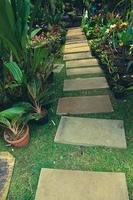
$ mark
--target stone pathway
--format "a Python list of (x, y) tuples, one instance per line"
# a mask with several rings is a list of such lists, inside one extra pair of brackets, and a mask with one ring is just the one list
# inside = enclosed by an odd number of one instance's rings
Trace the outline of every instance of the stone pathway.
[[(101, 119), (78, 117), (77, 114), (102, 113), (114, 112), (109, 95), (83, 96), (76, 95), (67, 97), (67, 93), (65, 93), (65, 97), (59, 99), (57, 107), (57, 114), (62, 115), (75, 115), (73, 116), (62, 116), (56, 134), (54, 141), (58, 143), (82, 146), (99, 146), (104, 147), (126, 149), (127, 147), (125, 135), (124, 123), (123, 120)], [(120, 200), (129, 200), (125, 174), (121, 173), (103, 172), (90, 172), (66, 170), (46, 169), (42, 169), (36, 195), (36, 200), (43, 200), (44, 198), (48, 200)], [(64, 80), (64, 92), (69, 91), (77, 91), (98, 89), (105, 88), (109, 88), (105, 77), (96, 77), (95, 74), (104, 75), (103, 72), (96, 59), (91, 55), (90, 48), (81, 28), (76, 27), (68, 30), (64, 54), (64, 59), (66, 62), (66, 76), (69, 76), (69, 79)], [(81, 78), (81, 75), (91, 75), (91, 78)], [(76, 77), (71, 79), (71, 75), (76, 75)]]
[(12, 175), (15, 162), (15, 159), (10, 153), (6, 152), (1, 152), (0, 155), (0, 199), (2, 200), (6, 200), (7, 198), (9, 188)]

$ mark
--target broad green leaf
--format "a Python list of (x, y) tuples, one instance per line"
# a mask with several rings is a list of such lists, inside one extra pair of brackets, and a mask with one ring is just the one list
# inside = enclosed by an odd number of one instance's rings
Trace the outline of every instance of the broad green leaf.
[(15, 106), (13, 107), (0, 112), (0, 117), (4, 117), (11, 120), (21, 114), (27, 112), (24, 110), (26, 110), (25, 106), (20, 105), (22, 106), (19, 105), (17, 106)]
[(130, 90), (128, 91), (133, 90), (133, 86), (131, 86), (126, 90)]
[(0, 116), (0, 125), (5, 127), (8, 128), (11, 126), (10, 121), (4, 117)]
[(16, 81), (20, 84), (23, 82), (23, 74), (21, 70), (17, 64), (18, 63), (12, 62), (8, 62), (10, 63), (5, 63), (6, 68), (8, 69)]

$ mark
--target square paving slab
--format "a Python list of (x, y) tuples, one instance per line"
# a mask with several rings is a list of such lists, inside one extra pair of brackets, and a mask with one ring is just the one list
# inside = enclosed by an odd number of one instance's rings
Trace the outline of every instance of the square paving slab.
[(74, 33), (72, 34), (83, 33), (84, 35), (83, 29), (79, 28), (81, 29), (78, 28), (76, 29), (69, 29), (67, 30), (67, 34), (69, 34)]
[(79, 28), (81, 29), (78, 28), (76, 29), (69, 29), (67, 32), (67, 34), (74, 33), (72, 34), (76, 33), (75, 34), (79, 33), (83, 33), (83, 29)]
[(70, 31), (72, 32), (68, 32), (66, 36), (70, 37), (73, 36), (78, 36), (83, 35), (85, 34), (81, 31)]
[(84, 30), (80, 27), (71, 27), (73, 28), (69, 28), (68, 31), (68, 32), (71, 31), (79, 31), (77, 30), (81, 31)]
[(69, 97), (64, 97), (59, 99), (58, 104), (57, 110), (57, 114), (61, 115), (72, 114), (80, 114), (97, 113), (112, 112), (113, 110), (112, 105), (110, 99), (108, 95), (100, 95), (98, 96), (87, 96)]
[(99, 67), (89, 67), (87, 68), (81, 68), (67, 69), (66, 72), (67, 75), (79, 75), (92, 74), (96, 74), (103, 73), (102, 69)]
[(72, 34), (74, 35), (66, 35), (66, 40), (71, 40), (82, 39), (86, 39), (86, 36), (83, 34), (80, 33), (76, 35)]
[(0, 199), (2, 200), (6, 200), (7, 198), (8, 192), (10, 185), (10, 183), (12, 175), (15, 162), (15, 159), (10, 153), (6, 152), (1, 152), (0, 155)]
[(68, 29), (67, 34), (71, 34), (72, 32), (72, 34), (83, 33), (84, 35), (83, 30), (84, 29), (72, 29), (74, 30), (69, 30)]
[(65, 49), (75, 48), (84, 47), (88, 47), (88, 43), (84, 42), (85, 43), (81, 43), (73, 44), (65, 45)]
[(105, 78), (103, 77), (98, 77), (94, 78), (83, 78), (69, 79), (64, 81), (64, 91), (74, 91), (81, 90), (94, 89), (107, 88), (109, 87)]
[(80, 37), (82, 38), (76, 38), (70, 39), (66, 39), (66, 44), (73, 43), (73, 44), (78, 43), (87, 42), (86, 38), (84, 37)]
[(87, 39), (74, 39), (76, 40), (72, 39), (74, 40), (68, 40), (66, 41), (66, 45), (69, 44), (73, 44), (80, 43), (84, 42), (82, 43), (87, 42)]
[(87, 47), (79, 47), (75, 48), (65, 49), (64, 53), (66, 53), (64, 54), (70, 53), (83, 52), (90, 51), (90, 50), (89, 46), (85, 46)]
[(47, 169), (42, 169), (41, 172), (40, 176), (35, 200), (129, 200), (125, 174), (123, 173), (101, 172), (78, 171), (73, 170), (69, 170)]
[(72, 36), (66, 36), (66, 41), (73, 40), (82, 39), (80, 40), (85, 39), (86, 39), (85, 35), (74, 35)]
[(92, 59), (93, 58), (91, 52), (80, 52), (82, 53), (77, 53), (65, 54), (63, 59), (66, 61), (69, 60), (76, 60), (80, 59), (91, 58)]
[(80, 60), (67, 61), (66, 63), (66, 67), (71, 68), (88, 66), (89, 67), (94, 66), (98, 66), (98, 62), (97, 59), (82, 59)]
[(72, 32), (67, 32), (66, 38), (67, 37), (80, 36), (84, 35), (85, 37), (85, 34), (81, 31), (70, 31)]
[(102, 146), (114, 148), (120, 148), (124, 149), (127, 148), (125, 135), (124, 124), (122, 120), (115, 120), (97, 119), (73, 117), (68, 117), (64, 116), (63, 118), (62, 116), (55, 138), (55, 142), (60, 143), (70, 144), (84, 146)]

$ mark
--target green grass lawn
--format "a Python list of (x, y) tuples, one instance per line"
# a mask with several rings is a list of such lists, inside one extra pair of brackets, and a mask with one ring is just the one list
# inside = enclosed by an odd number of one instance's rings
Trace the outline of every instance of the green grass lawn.
[[(127, 180), (129, 192), (130, 200), (133, 200), (133, 95), (131, 94), (124, 100), (116, 100), (108, 89), (104, 89), (91, 91), (91, 90), (79, 92), (69, 92), (63, 93), (62, 88), (63, 88), (64, 72), (63, 70), (60, 74), (55, 74), (54, 78), (54, 82), (53, 89), (55, 91), (55, 95), (52, 96), (55, 100), (49, 113), (49, 117), (50, 119), (48, 124), (43, 126), (38, 126), (34, 124), (30, 125), (31, 140), (29, 145), (25, 148), (18, 149), (7, 146), (3, 140), (3, 136), (1, 133), (0, 146), (0, 151), (8, 151), (16, 157), (16, 162), (9, 195), (9, 200), (34, 200), (36, 190), (39, 178), (41, 168), (47, 168), (70, 169), (81, 170), (118, 172), (122, 172), (126, 173)], [(84, 148), (84, 153), (82, 156), (79, 146), (59, 144), (54, 143), (54, 139), (57, 128), (59, 123), (60, 117), (56, 115), (56, 110), (58, 98), (62, 96), (68, 96), (104, 94), (108, 94), (109, 92), (112, 101), (115, 112), (112, 113), (100, 114), (77, 115), (79, 116), (96, 118), (115, 119), (123, 119), (125, 124), (126, 133), (126, 137), (128, 146), (127, 150), (112, 149), (99, 147), (88, 147)], [(53, 124), (52, 119), (54, 122)]]

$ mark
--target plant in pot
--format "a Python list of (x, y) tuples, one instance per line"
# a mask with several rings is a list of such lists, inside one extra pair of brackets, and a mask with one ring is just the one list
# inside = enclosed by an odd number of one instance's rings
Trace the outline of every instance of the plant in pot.
[(133, 78), (131, 77), (132, 76), (127, 74), (122, 76), (121, 75), (119, 83), (125, 87), (127, 88), (133, 85)]
[(122, 99), (125, 95), (126, 94), (126, 90), (124, 86), (120, 85), (118, 85), (118, 84), (114, 86), (112, 90), (114, 94), (115, 98), (120, 99)]
[(32, 82), (27, 85), (28, 95), (31, 102), (31, 103), (29, 107), (30, 108), (32, 108), (32, 117), (38, 124), (43, 125), (47, 123), (48, 123), (48, 114), (47, 105), (49, 101), (49, 97), (50, 93), (48, 92), (48, 88), (44, 87), (42, 87), (41, 82), (39, 79), (35, 78)]
[(13, 107), (5, 110), (1, 112), (0, 113), (0, 126), (4, 128), (4, 140), (8, 143), (16, 147), (22, 147), (26, 146), (29, 142), (30, 137), (29, 132), (29, 128), (28, 124), (27, 124), (30, 119), (31, 115), (29, 111), (29, 108), (24, 106), (25, 105), (17, 105)]

